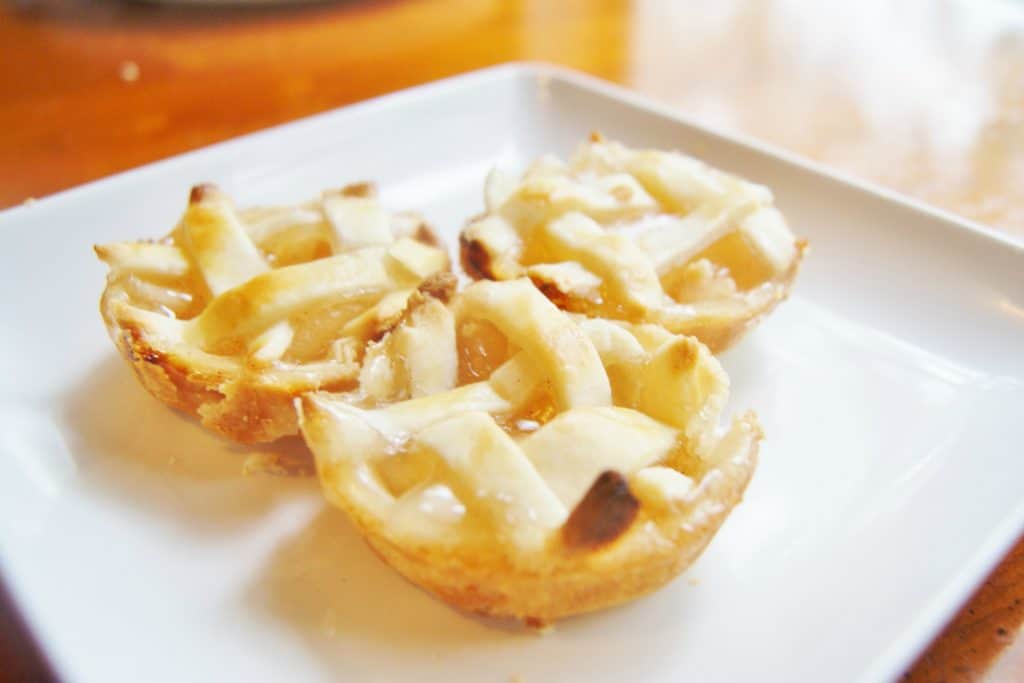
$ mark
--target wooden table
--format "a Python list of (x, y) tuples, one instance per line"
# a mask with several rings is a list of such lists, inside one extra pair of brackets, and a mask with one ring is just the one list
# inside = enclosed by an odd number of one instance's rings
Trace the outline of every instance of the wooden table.
[[(7, 0), (0, 9), (0, 208), (153, 160), (284, 121), (462, 71), (509, 60), (544, 60), (568, 65), (638, 89), (714, 126), (742, 131), (1024, 238), (1024, 6), (982, 1), (805, 3), (752, 0), (706, 3), (651, 0), (370, 1), (259, 9), (174, 9), (104, 0)], [(913, 681), (976, 680), (1019, 631), (1024, 615), (1024, 543), (1019, 544), (906, 676)], [(46, 679), (41, 661), (17, 624), (9, 601), (0, 600), (0, 681)], [(1024, 677), (1024, 654), (1019, 644), (1000, 664), (996, 676)]]

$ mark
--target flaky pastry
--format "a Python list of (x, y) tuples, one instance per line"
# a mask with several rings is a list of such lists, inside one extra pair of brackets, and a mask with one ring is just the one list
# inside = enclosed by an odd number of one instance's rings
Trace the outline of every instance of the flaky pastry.
[(658, 324), (673, 332), (696, 336), (715, 353), (725, 349), (787, 296), (805, 251), (805, 243), (794, 238), (768, 189), (722, 172), (680, 153), (630, 149), (595, 134), (567, 163), (550, 156), (542, 157), (518, 180), (495, 170), (488, 177), (485, 190), (486, 212), (468, 223), (460, 238), (463, 268), (473, 277), (500, 280), (528, 277), (560, 308), (597, 317)]
[(427, 295), (405, 314), (401, 322), (367, 350), (358, 389), (347, 393), (314, 392), (297, 399), (302, 433), (313, 452), (325, 495), (348, 514), (377, 553), (402, 574), (454, 606), (477, 613), (537, 623), (613, 605), (663, 585), (697, 557), (741, 497), (755, 466), (761, 431), (753, 413), (737, 418), (726, 431), (718, 427), (729, 389), (721, 366), (701, 342), (654, 326), (573, 315), (558, 309), (526, 278), (504, 282), (476, 282), (445, 304)]
[(362, 184), (324, 193), (314, 201), (292, 207), (239, 209), (213, 184), (193, 187), (185, 213), (170, 235), (159, 241), (120, 242), (95, 247), (98, 255), (110, 268), (100, 307), (112, 339), (145, 388), (162, 402), (197, 416), (206, 427), (240, 442), (262, 442), (298, 432), (293, 398), (309, 390), (345, 388), (356, 381), (366, 344), (384, 334), (426, 290), (443, 298), (454, 286), (447, 257), (418, 215), (385, 212), (370, 185)]

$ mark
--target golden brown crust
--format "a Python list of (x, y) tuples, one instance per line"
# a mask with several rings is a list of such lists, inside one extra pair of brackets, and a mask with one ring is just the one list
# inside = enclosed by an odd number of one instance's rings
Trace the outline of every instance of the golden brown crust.
[(794, 282), (800, 270), (808, 248), (807, 240), (797, 240), (797, 254), (787, 271), (771, 282), (771, 295), (759, 306), (747, 312), (743, 315), (732, 318), (719, 318), (702, 321), (698, 320), (676, 329), (667, 328), (673, 332), (695, 336), (715, 354), (721, 353), (730, 348), (789, 297)]
[[(789, 296), (793, 283), (801, 268), (808, 247), (807, 240), (798, 240), (796, 244), (796, 256), (787, 270), (769, 283), (762, 285), (762, 291), (768, 293), (757, 304), (736, 315), (722, 315), (699, 317), (681, 322), (655, 317), (645, 320), (662, 326), (672, 333), (689, 335), (697, 338), (715, 354), (725, 351), (738, 341)], [(561, 289), (556, 282), (542, 278), (531, 272), (529, 276), (534, 285), (559, 308), (568, 312), (589, 314), (593, 308), (592, 301)], [(484, 252), (485, 247), (478, 245), (479, 251)]]
[[(454, 287), (453, 275), (435, 272), (449, 261), (440, 249), (427, 249), (406, 238), (396, 238), (386, 245), (366, 248), (328, 247), (334, 241), (324, 208), (315, 202), (297, 206), (237, 212), (230, 200), (216, 185), (205, 183), (192, 187), (185, 216), (169, 237), (158, 242), (142, 240), (95, 247), (97, 255), (112, 267), (100, 301), (100, 311), (111, 337), (144, 388), (161, 402), (198, 418), (204, 426), (234, 441), (255, 444), (298, 433), (293, 400), (307, 391), (348, 389), (356, 382), (363, 347), (372, 340), (372, 335), (344, 335), (334, 326), (311, 342), (294, 327), (286, 310), (282, 321), (273, 320), (255, 333), (284, 325), (267, 356), (261, 356), (262, 344), (240, 332), (238, 341), (230, 336), (240, 327), (225, 320), (248, 320), (259, 306), (267, 307), (278, 294), (270, 280), (278, 274), (299, 272), (294, 269), (326, 263), (330, 273), (346, 272), (346, 264), (359, 264), (380, 271), (374, 296), (386, 296), (390, 292), (447, 298)], [(404, 308), (378, 312), (371, 299), (361, 305), (358, 289), (353, 306), (366, 305), (370, 322), (362, 327), (381, 336), (402, 319)], [(366, 199), (376, 195), (372, 183), (358, 183), (324, 195)], [(197, 326), (222, 308), (220, 324), (228, 338), (227, 342), (212, 341), (206, 329)], [(412, 239), (429, 244), (437, 241), (428, 227), (420, 222)], [(295, 356), (283, 355), (298, 336), (308, 349)], [(278, 250), (285, 255), (288, 271), (279, 270)], [(293, 293), (308, 282), (295, 275)], [(414, 214), (403, 214), (403, 226), (417, 219)], [(338, 302), (312, 303), (310, 310)], [(299, 251), (290, 251), (289, 239), (299, 245)], [(246, 224), (247, 215), (264, 227)], [(208, 286), (211, 271), (218, 287)], [(335, 349), (331, 341), (351, 343)], [(303, 320), (304, 331), (315, 327)], [(391, 221), (398, 219), (378, 208)]]
[(430, 276), (419, 285), (418, 290), (421, 294), (434, 298), (444, 303), (448, 303), (455, 292), (458, 284), (456, 276), (449, 271), (443, 271)]
[(189, 204), (197, 204), (201, 202), (213, 193), (219, 192), (219, 189), (211, 183), (200, 183), (191, 188), (189, 196)]
[(431, 228), (427, 223), (421, 222), (417, 227), (413, 234), (413, 238), (422, 243), (440, 249), (445, 247), (440, 238)]
[[(469, 351), (493, 360), (475, 373), (451, 374), (449, 381), (416, 398), (401, 386), (418, 382), (412, 365), (380, 374), (381, 390), (362, 377), (359, 390), (346, 395), (308, 394), (300, 401), (300, 427), (314, 455), (325, 496), (349, 515), (374, 550), (406, 577), (459, 608), (481, 614), (539, 622), (606, 607), (658, 588), (697, 558), (741, 496), (755, 468), (761, 431), (754, 415), (743, 416), (722, 433), (717, 427), (728, 386), (719, 362), (695, 339), (672, 335), (656, 327), (569, 316), (559, 311), (524, 279), (516, 282), (473, 284), (445, 308), (432, 301), (434, 320), (447, 317), (452, 328), (468, 325), (465, 334), (436, 345), (455, 358)], [(437, 340), (443, 325), (427, 326), (410, 314), (375, 350), (424, 333)], [(509, 358), (498, 336), (514, 334), (518, 350)], [(481, 338), (467, 330), (489, 329)]]
[(806, 242), (794, 238), (768, 189), (714, 169), (692, 158), (675, 152), (629, 149), (594, 132), (568, 162), (543, 156), (518, 179), (495, 170), (488, 176), (484, 192), (487, 212), (468, 221), (460, 236), (460, 256), (464, 270), (474, 279), (507, 280), (527, 275), (548, 298), (563, 310), (595, 317), (658, 325), (673, 333), (695, 336), (716, 353), (729, 347), (787, 297), (806, 250)]
[(377, 192), (376, 187), (374, 183), (364, 181), (350, 184), (345, 186), (340, 189), (340, 193), (344, 196), (362, 198), (370, 198), (376, 196)]
[(486, 616), (546, 622), (617, 605), (656, 590), (690, 566), (698, 558), (742, 496), (756, 467), (760, 430), (752, 416), (742, 418), (754, 434), (743, 452), (735, 453), (702, 484), (701, 496), (683, 514), (662, 518), (640, 517), (621, 538), (594, 553), (565, 551), (551, 553), (544, 566), (531, 568), (514, 566), (503, 556), (478, 550), (463, 552), (427, 547), (412, 547), (392, 541), (378, 523), (331, 494), (328, 480), (322, 478), (328, 497), (346, 511), (374, 551), (386, 562), (413, 582), (459, 609)]
[(377, 315), (365, 325), (363, 335), (369, 341), (376, 342), (380, 340), (405, 320), (418, 307), (430, 299), (435, 299), (443, 303), (447, 303), (453, 295), (457, 286), (457, 277), (449, 271), (443, 271), (432, 275), (425, 279), (408, 298), (402, 308), (389, 311), (382, 315)]
[(198, 418), (205, 427), (234, 441), (242, 443), (259, 443), (272, 441), (299, 432), (293, 403), (296, 397), (308, 391), (323, 390), (339, 391), (349, 387), (356, 377), (357, 369), (354, 365), (347, 378), (324, 384), (313, 382), (294, 384), (284, 387), (267, 383), (258, 372), (217, 375), (199, 373), (185, 361), (171, 352), (157, 348), (148, 342), (144, 332), (132, 326), (119, 327), (110, 328), (111, 336), (119, 352), (132, 368), (141, 385), (153, 396), (164, 404)]
[(497, 279), (491, 268), (491, 257), (484, 244), (477, 240), (468, 238), (464, 231), (460, 236), (460, 262), (465, 272), (474, 279)]
[(584, 550), (592, 550), (612, 542), (624, 533), (635, 520), (641, 504), (630, 490), (625, 477), (613, 470), (607, 470), (600, 475), (572, 512), (562, 529), (562, 540), (566, 547)]
[(585, 313), (587, 309), (587, 302), (565, 291), (554, 282), (542, 278), (533, 273), (529, 273), (528, 276), (535, 286), (553, 303), (561, 309), (573, 313)]

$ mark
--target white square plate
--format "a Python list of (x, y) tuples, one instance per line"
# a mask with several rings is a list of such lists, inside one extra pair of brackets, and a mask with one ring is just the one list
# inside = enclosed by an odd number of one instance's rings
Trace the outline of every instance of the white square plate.
[[(58, 674), (71, 681), (296, 680), (542, 681), (701, 680), (881, 680), (899, 675), (1024, 527), (1024, 253), (1019, 246), (948, 216), (836, 177), (778, 152), (702, 129), (623, 90), (543, 65), (487, 70), (353, 106), (131, 171), (0, 215), (5, 245), (0, 257), (6, 284), (0, 309), (0, 557), (5, 580)], [(92, 256), (92, 243), (164, 234), (182, 211), (189, 186), (200, 179), (217, 181), (242, 204), (299, 201), (328, 186), (374, 178), (389, 206), (422, 209), (452, 245), (462, 221), (482, 208), (482, 178), (494, 164), (517, 169), (543, 152), (567, 153), (593, 128), (633, 145), (678, 148), (772, 187), (795, 231), (812, 242), (812, 252), (792, 299), (724, 359), (733, 381), (732, 411), (755, 407), (767, 428), (762, 461), (746, 499), (692, 570), (662, 590), (616, 609), (565, 621), (546, 637), (497, 630), (457, 614), (408, 584), (372, 555), (341, 515), (323, 504), (315, 480), (241, 475), (245, 450), (217, 439), (145, 395), (109, 343), (96, 308), (106, 269)]]

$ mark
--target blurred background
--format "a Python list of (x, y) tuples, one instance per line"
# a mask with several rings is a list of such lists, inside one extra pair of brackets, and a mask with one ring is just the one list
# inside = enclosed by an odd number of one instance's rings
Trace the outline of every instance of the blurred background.
[(713, 3), (664, 0), (351, 0), (327, 3), (272, 2), (263, 0), (192, 0), (150, 4), (104, 0), (2, 0), (0, 16), (0, 204), (8, 205), (201, 145), (436, 78), (508, 60), (544, 60), (571, 66), (626, 85), (671, 104), (702, 123), (755, 136), (1024, 237), (1024, 5), (994, 0), (862, 0), (858, 2), (817, 2), (801, 0), (725, 0)]
[[(755, 137), (996, 228), (1024, 243), (1024, 3), (994, 0), (861, 0), (857, 2), (798, 0), (722, 0), (715, 2), (656, 0), (341, 0), (326, 2), (247, 0), (128, 2), (121, 0), (0, 0), (0, 207), (6, 207), (167, 156), (345, 104), (453, 74), (511, 60), (542, 60), (576, 68), (640, 91), (709, 126)], [(1024, 680), (1024, 645), (1011, 647), (1024, 616), (1024, 546), (1019, 545), (907, 677), (922, 681), (995, 680)], [(7, 607), (0, 607), (0, 680), (32, 680), (45, 675)]]

